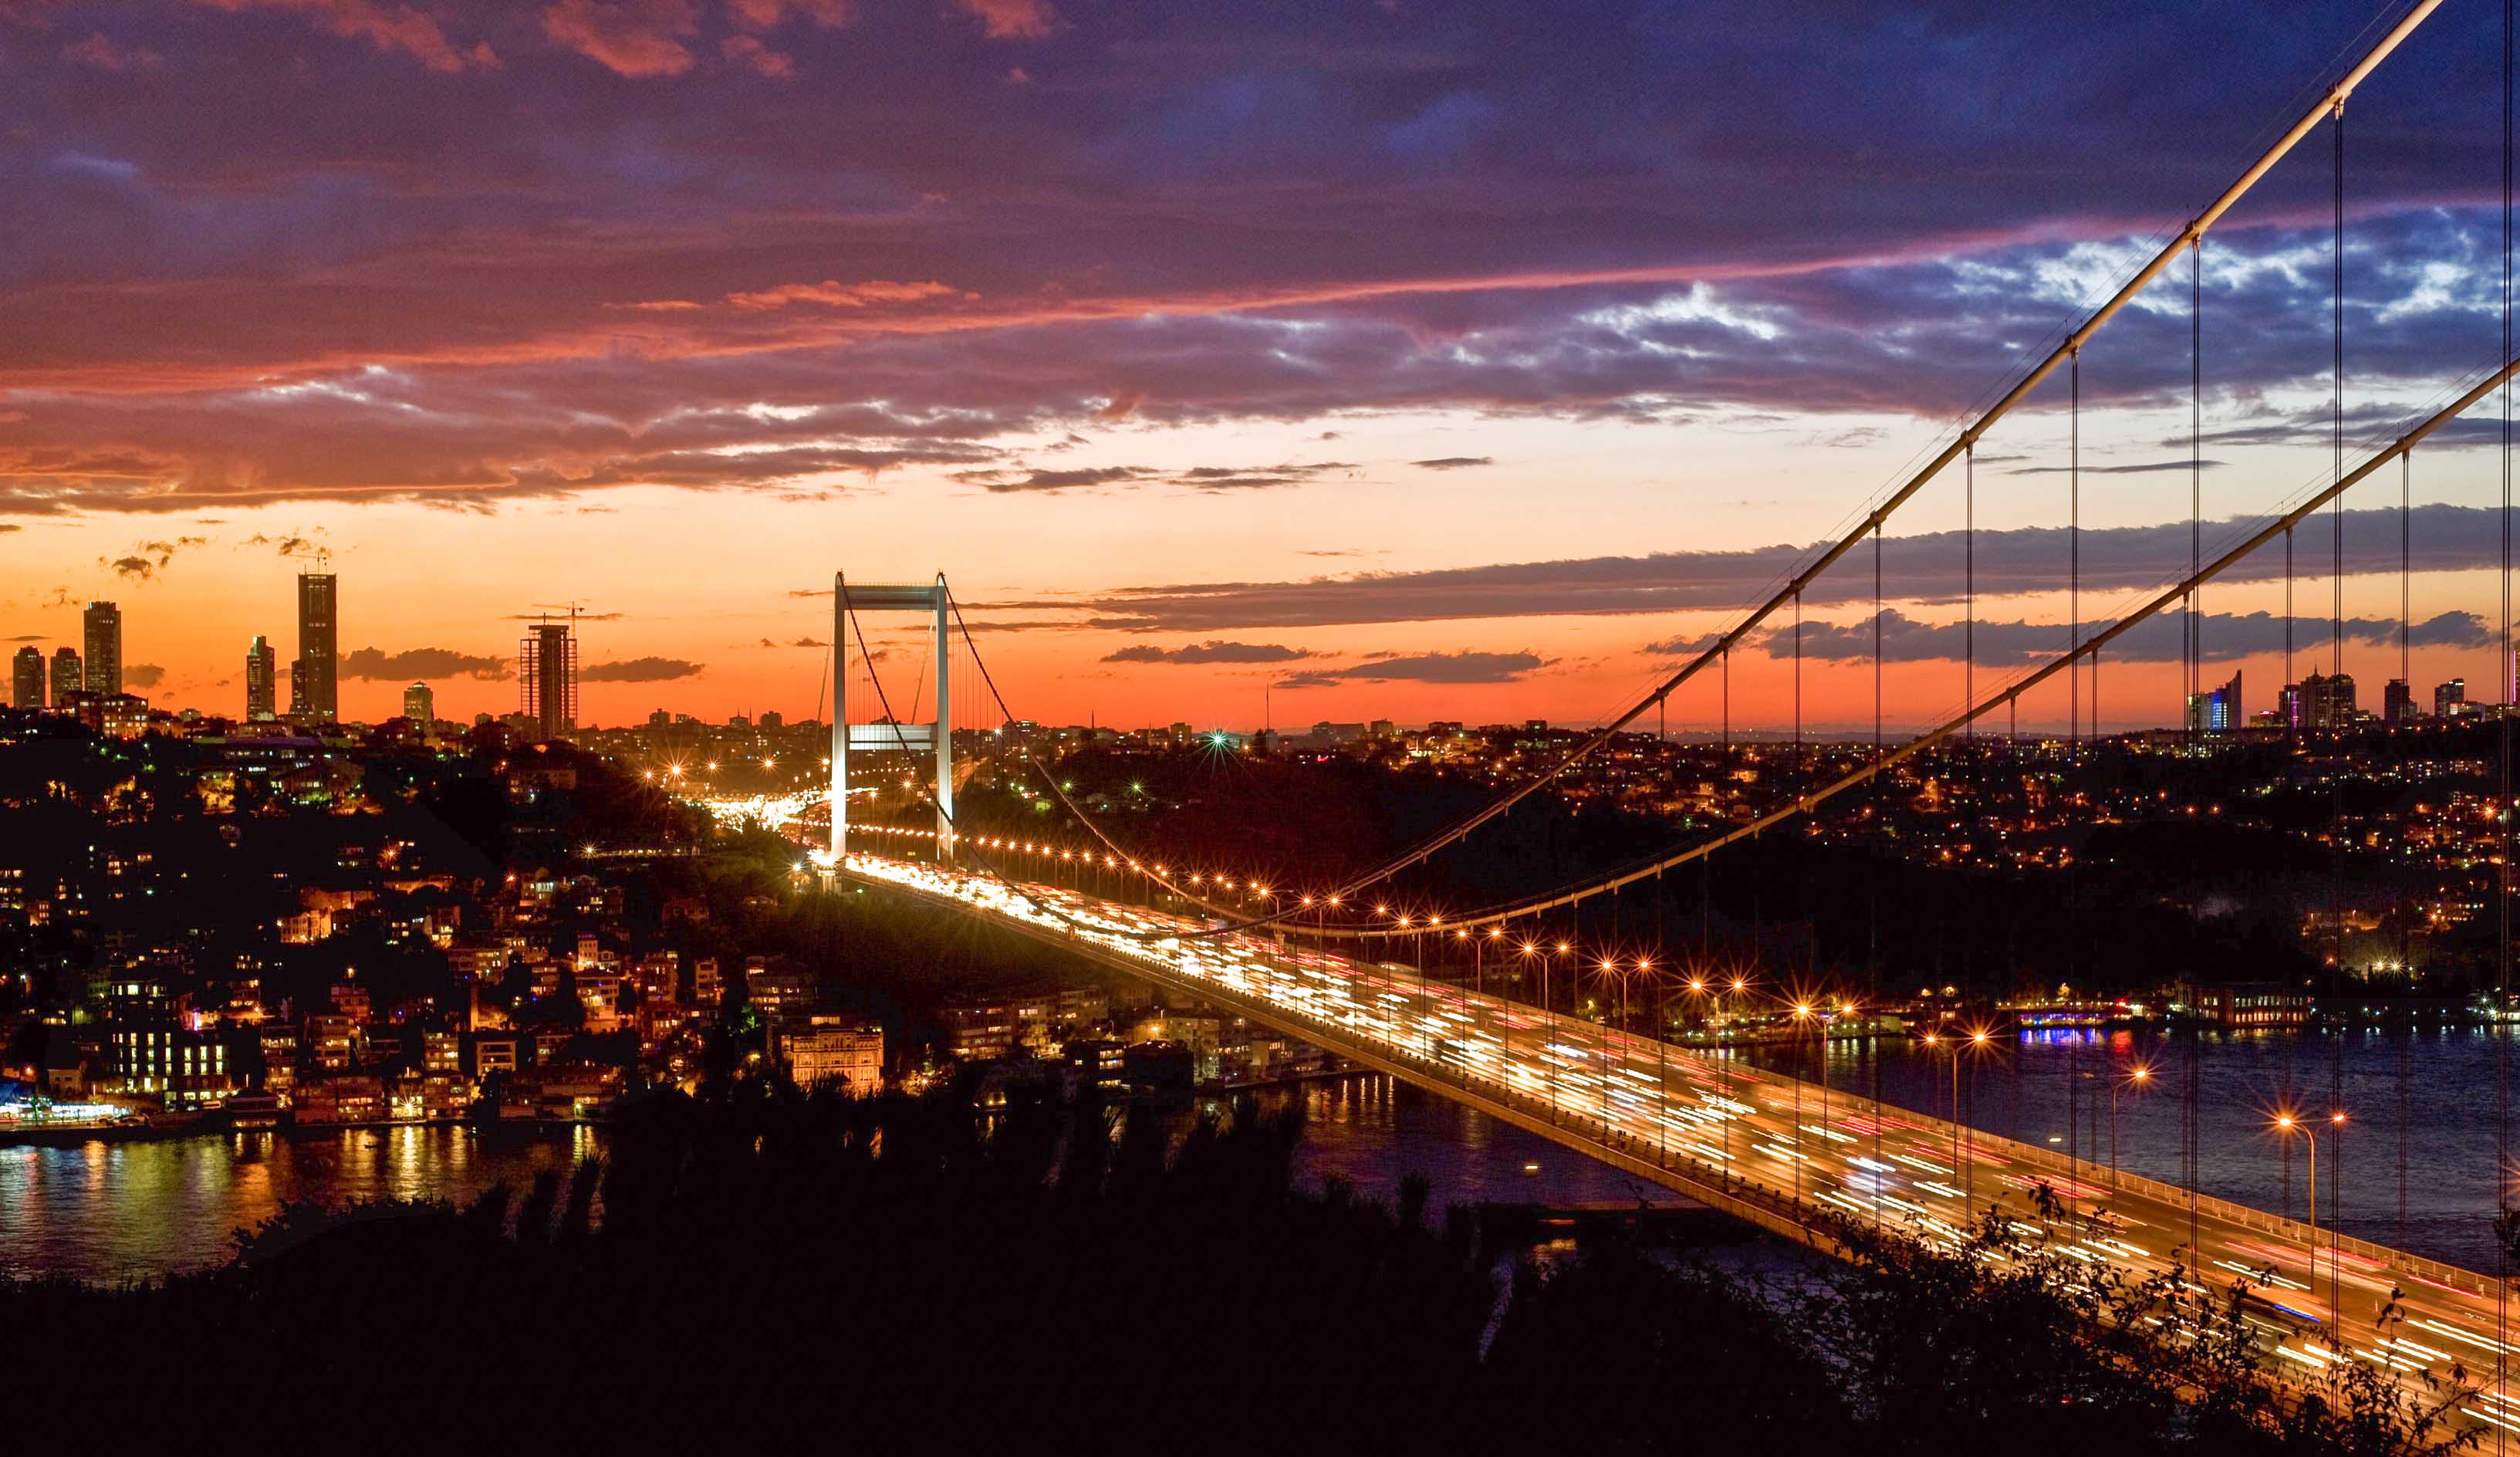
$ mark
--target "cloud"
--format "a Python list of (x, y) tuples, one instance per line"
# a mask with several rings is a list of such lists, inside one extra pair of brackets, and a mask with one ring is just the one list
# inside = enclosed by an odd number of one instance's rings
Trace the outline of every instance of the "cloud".
[[(2191, 461), (2188, 457), (2174, 460), (2111, 465), (2083, 464), (2078, 468), (2068, 465), (2048, 465), (2009, 468), (2003, 474), (2019, 476), (2071, 474), (2078, 469), (2080, 474), (2090, 476), (2141, 475), (2191, 471)], [(2207, 458), (2193, 461), (2193, 467), (2207, 471), (2221, 470), (2227, 463), (2219, 460)]]
[[(1798, 441), (1947, 417), (2014, 368), (2101, 283), (2122, 273), (2181, 191), (2157, 166), (2089, 167), (2090, 135), (2128, 157), (2197, 157), (2196, 138), (2244, 136), (2353, 36), (2345, 13), (2144, 4), (2101, 45), (2071, 46), (2037, 9), (1866, 10), (1820, 28), (1742, 0), (1672, 8), (1581, 0), (1570, 10), (1477, 0), (1436, 7), (1101, 7), (1078, 24), (1037, 0), (864, 8), (819, 3), (571, 0), (510, 8), (423, 0), (226, 0), (94, 9), (120, 54), (149, 49), (222, 86), (76, 84), (28, 71), (11, 93), (25, 145), (0, 158), (19, 226), (0, 264), (1, 509), (24, 515), (245, 507), (281, 500), (485, 502), (646, 483), (741, 490), (908, 463), (1008, 466), (1008, 441), (1055, 438), (1092, 419), (1161, 428), (1285, 422), (1287, 439), (1386, 411), (1679, 424), (1784, 415)], [(2498, 217), (2473, 181), (2498, 138), (2469, 106), (2498, 54), (2491, 18), (2449, 7), (2390, 65), (2392, 127), (2359, 133), (2349, 328), (2358, 395), (2422, 399), (2453, 362), (2491, 355)], [(2323, 220), (2277, 183), (2205, 252), (2213, 452), (2314, 428), (2280, 391), (2312, 386), (2327, 355)], [(2186, 323), (2177, 288), (2138, 301), (2087, 351), (2086, 405), (2160, 404), (2184, 392)], [(2163, 88), (2197, 54), (2261, 60), (2213, 88)], [(73, 77), (108, 78), (51, 53), (90, 30), (65, 19), (38, 58)], [(2058, 401), (2048, 389), (2014, 422), (2033, 437)], [(815, 85), (761, 84), (746, 69), (786, 66)], [(1922, 181), (1881, 158), (1936, 158)]]
[(454, 73), (470, 68), (495, 67), (499, 62), (485, 42), (460, 52), (447, 38), (436, 20), (410, 5), (360, 0), (194, 0), (198, 3), (231, 12), (266, 10), (296, 14), (324, 32), (340, 38), (364, 40), (382, 51), (407, 54), (433, 71)]
[(739, 308), (755, 309), (781, 308), (792, 303), (813, 303), (832, 307), (860, 308), (878, 303), (918, 301), (956, 295), (957, 290), (936, 281), (908, 283), (879, 280), (846, 284), (827, 279), (819, 283), (790, 284), (754, 292), (737, 292), (727, 295), (727, 301)]
[(145, 690), (156, 688), (164, 678), (167, 669), (156, 664), (127, 664), (123, 669), (123, 675), (129, 687)]
[[(1974, 653), (1980, 665), (2015, 668), (2047, 661), (2064, 653), (2071, 640), (2068, 623), (1988, 618), (1975, 623)], [(1880, 614), (1881, 653), (1885, 662), (1962, 661), (1969, 652), (1969, 629), (1964, 621), (1924, 622), (1891, 608)], [(2281, 615), (2260, 612), (2242, 615), (2208, 613), (2197, 618), (2205, 660), (2221, 662), (2282, 653), (2288, 636)], [(2102, 665), (2115, 662), (2172, 662), (2183, 660), (2187, 613), (2174, 609), (2141, 621), (2101, 649)], [(1817, 662), (1869, 661), (1873, 652), (1873, 617), (1869, 615), (1848, 622), (1805, 621), (1802, 634), (1801, 656)], [(2473, 613), (2452, 610), (2411, 626), (2409, 646), (2483, 649), (2494, 641), (2487, 621)], [(2399, 628), (2397, 618), (2348, 618), (2343, 625), (2347, 642), (2367, 647), (2395, 647)], [(2295, 619), (2288, 635), (2297, 653), (2331, 641), (2328, 617), (2304, 615)], [(1795, 633), (1787, 626), (1757, 632), (1746, 646), (1777, 660), (1792, 657)], [(1645, 651), (1666, 655), (1688, 648), (1660, 642)], [(2086, 622), (2082, 633), (2086, 639), (2108, 623)]]
[(513, 664), (504, 657), (473, 655), (442, 648), (418, 648), (389, 653), (371, 647), (354, 650), (340, 659), (340, 676), (360, 680), (420, 680), (464, 677), (486, 680), (504, 679), (513, 675)]
[(687, 660), (649, 656), (613, 662), (588, 664), (579, 674), (581, 682), (608, 682), (640, 683), (671, 680), (698, 676), (703, 670), (703, 664)]
[(771, 48), (756, 37), (749, 35), (732, 35), (721, 41), (721, 53), (727, 60), (745, 67), (766, 77), (781, 80), (794, 79), (795, 68), (792, 57)]
[(1469, 468), (1491, 466), (1494, 458), (1486, 456), (1470, 457), (1455, 456), (1412, 461), (1412, 465), (1421, 469), (1439, 472)]
[(99, 30), (90, 34), (86, 39), (65, 46), (61, 54), (65, 59), (106, 70), (118, 72), (130, 69), (157, 69), (163, 62), (158, 53), (144, 46), (125, 49)]
[(1356, 471), (1357, 467), (1349, 462), (1285, 463), (1253, 467), (1201, 466), (1168, 471), (1137, 466), (1120, 466), (1020, 471), (990, 469), (957, 473), (955, 479), (998, 493), (1069, 490), (1108, 485), (1161, 483), (1209, 492), (1299, 485), (1332, 473)]
[(135, 555), (128, 555), (111, 560), (100, 558), (100, 563), (109, 567), (118, 575), (131, 580), (145, 582), (154, 576), (157, 567), (150, 559)]
[(1553, 661), (1530, 653), (1438, 652), (1410, 656), (1388, 655), (1341, 667), (1302, 672), (1279, 681), (1278, 688), (1327, 687), (1354, 681), (1380, 682), (1403, 681), (1461, 686), (1515, 682)]
[(1213, 640), (1165, 650), (1151, 645), (1131, 645), (1104, 656), (1103, 662), (1197, 664), (1250, 664), (1282, 662), (1317, 657), (1312, 651), (1274, 644), (1252, 644), (1221, 640)]
[[(1732, 613), (1759, 599), (1816, 556), (1818, 544), (1778, 545), (1739, 550), (1694, 550), (1274, 581), (1164, 584), (1125, 588), (1079, 602), (1049, 599), (979, 604), (992, 610), (1083, 612), (1087, 625), (1134, 631), (1199, 632), (1514, 616), (1645, 614), (1688, 610)], [(2184, 520), (2148, 525), (2086, 528), (2079, 535), (2084, 590), (2125, 592), (2162, 586), (2183, 574), (2189, 552), (2189, 525)], [(1982, 600), (2047, 592), (2064, 585), (2070, 548), (2065, 527), (1984, 529), (1975, 534), (1975, 583)], [(2487, 568), (2498, 564), (2499, 517), (2496, 509), (2436, 504), (2416, 507), (2408, 524), (2412, 569), (2425, 572)], [(1883, 586), (1899, 602), (1958, 602), (1967, 583), (1968, 538), (1960, 531), (1942, 531), (1883, 539)], [(2343, 516), (2348, 574), (2394, 573), (2399, 566), (2399, 513), (2391, 508), (2350, 510)], [(1870, 602), (1871, 574), (1851, 567), (1821, 575), (1804, 594), (1806, 606)], [(2295, 533), (2298, 560), (2322, 563), (2331, 557), (2332, 518), (2323, 511), (2301, 523)], [(2282, 551), (2272, 545), (2235, 565), (2221, 581), (2263, 581), (2282, 578)], [(2228, 520), (2205, 524), (2207, 559), (2256, 528), (2256, 521)]]
[(245, 546), (266, 546), (272, 548), (278, 556), (285, 558), (300, 557), (311, 558), (324, 548), (308, 536), (295, 534), (276, 535), (257, 532), (247, 537), (239, 544)]
[(955, 8), (980, 21), (985, 34), (991, 39), (1041, 39), (1053, 34), (1058, 19), (1055, 10), (1043, 0), (953, 0)]
[(698, 7), (690, 0), (557, 0), (541, 13), (541, 26), (546, 36), (556, 44), (585, 56), (624, 77), (645, 78), (678, 75), (690, 69), (696, 58), (682, 42), (698, 31)]
[(957, 478), (996, 493), (1067, 490), (1140, 481), (1154, 474), (1147, 468), (1116, 466), (1058, 470), (1033, 470), (1017, 475), (999, 472), (966, 473)]

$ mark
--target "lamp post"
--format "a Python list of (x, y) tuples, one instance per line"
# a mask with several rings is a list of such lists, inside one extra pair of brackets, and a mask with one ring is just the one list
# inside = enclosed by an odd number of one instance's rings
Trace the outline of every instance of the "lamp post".
[[(1797, 1067), (1795, 1075), (1790, 1079), (1793, 1085), (1793, 1127), (1794, 1198), (1798, 1205), (1802, 1197), (1802, 1167), (1804, 1161), (1804, 1130), (1801, 1120), (1801, 1087), (1803, 1083)], [(1793, 1017), (1798, 1024), (1809, 1022), (1814, 1010), (1806, 1003), (1797, 1003), (1793, 1009)]]
[[(2304, 1134), (2309, 1160), (2309, 1204), (2308, 1277), (2305, 1283), (2312, 1295), (2316, 1293), (2318, 1232), (2317, 1129), (2287, 1113), (2278, 1113), (2273, 1121), (2279, 1135), (2287, 1137), (2297, 1129)], [(2340, 1131), (2347, 1116), (2341, 1111), (2331, 1111), (2328, 1120), (2331, 1128)], [(2331, 1260), (2331, 1307), (2335, 1305), (2338, 1275)]]
[(1553, 953), (1544, 952), (1542, 960), (1543, 970), (1544, 1040), (1541, 1052), (1549, 1082), (1552, 1121), (1555, 1122), (1558, 1113), (1557, 1081), (1555, 1072), (1553, 1001), (1551, 982), (1551, 974), (1554, 955), (1565, 955), (1570, 949), (1569, 942), (1555, 942)]
[(2125, 1080), (2112, 1083), (2110, 1105), (2110, 1187), (2113, 1194), (2119, 1189), (2118, 1110), (2118, 1095), (2127, 1086), (2143, 1087), (2148, 1081), (2151, 1070), (2147, 1066), (2139, 1064), (2131, 1069)]

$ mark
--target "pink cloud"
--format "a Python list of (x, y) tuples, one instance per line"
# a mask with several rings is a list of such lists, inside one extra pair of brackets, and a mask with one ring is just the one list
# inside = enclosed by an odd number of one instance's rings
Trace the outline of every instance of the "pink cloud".
[(694, 65), (694, 55), (677, 39), (697, 33), (698, 8), (689, 0), (558, 0), (541, 12), (544, 33), (557, 44), (580, 53), (625, 77), (642, 78), (682, 74)]
[(65, 47), (62, 53), (65, 59), (113, 71), (120, 71), (132, 68), (156, 68), (162, 63), (159, 54), (145, 47), (121, 48), (100, 31), (92, 33), (87, 39)]
[(792, 58), (766, 45), (755, 36), (741, 34), (727, 37), (721, 44), (721, 53), (729, 61), (747, 67), (763, 76), (784, 80), (792, 79), (795, 73)]
[(1051, 35), (1058, 22), (1058, 13), (1042, 0), (954, 0), (957, 8), (981, 21), (985, 34), (994, 39), (1040, 39)]
[(365, 40), (382, 51), (407, 53), (432, 70), (453, 73), (468, 68), (494, 68), (499, 62), (485, 42), (476, 44), (470, 53), (459, 52), (433, 18), (407, 5), (383, 5), (372, 0), (195, 0), (234, 14), (251, 10), (273, 10), (300, 15), (322, 31), (341, 38)]
[(849, 0), (728, 0), (727, 11), (736, 24), (746, 29), (765, 30), (777, 26), (792, 16), (809, 20), (818, 25), (834, 28), (848, 24), (854, 18), (854, 8)]
[(914, 302), (956, 294), (955, 290), (934, 280), (911, 283), (877, 280), (848, 284), (826, 279), (819, 284), (790, 284), (756, 292), (740, 292), (727, 295), (728, 301), (742, 309), (778, 309), (791, 303), (816, 303), (836, 307), (860, 308), (877, 303)]

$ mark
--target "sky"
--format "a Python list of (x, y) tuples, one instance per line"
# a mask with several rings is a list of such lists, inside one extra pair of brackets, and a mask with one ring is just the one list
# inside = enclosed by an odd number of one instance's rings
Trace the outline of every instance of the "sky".
[[(293, 656), (293, 575), (322, 558), (340, 577), (344, 714), (385, 717), (419, 677), (448, 715), (511, 711), (521, 621), (577, 606), (587, 721), (820, 709), (832, 634), (831, 581), (949, 580), (1015, 717), (1248, 728), (1365, 718), (1591, 721), (1621, 707), (1930, 455), (2295, 117), (2402, 3), (1633, 3), (1388, 0), (1186, 6), (1146, 0), (0, 0), (0, 639), (75, 644), (86, 600), (118, 601), (135, 688), (159, 706), (237, 713), (252, 635)], [(1806, 594), (1801, 714), (1822, 731), (1894, 730), (1930, 722), (2176, 575), (2187, 560), (2192, 457), (2209, 549), (2331, 478), (2334, 135), (2322, 126), (2212, 234), (2202, 257), (2202, 451), (2190, 451), (2190, 279), (2183, 261), (2084, 349), (2076, 412), (2062, 372), (1886, 528), (1877, 675), (1869, 547)], [(2502, 341), (2501, 7), (2451, 0), (2358, 92), (2345, 116), (2345, 464), (2496, 365)], [(2453, 673), (2498, 692), (2502, 406), (2490, 401), (2419, 454), (2405, 487), (2391, 468), (2347, 501), (2342, 660), (2375, 707), (2407, 615), (2417, 695)], [(2210, 682), (2241, 672), (2250, 710), (2286, 679), (2283, 561), (2271, 549), (2208, 589), (2198, 610)], [(1670, 729), (1786, 725), (1796, 703), (1791, 632), (1759, 635), (1672, 700)], [(2111, 728), (2176, 720), (2182, 631), (2136, 631), (2073, 699)], [(2332, 535), (2297, 533), (2296, 671), (2331, 665)], [(909, 621), (867, 619), (886, 693), (922, 693)], [(2063, 683), (2021, 701), (2024, 727), (2066, 720)], [(1978, 663), (1961, 661), (1973, 511)], [(2067, 592), (2069, 494), (2078, 495), (2083, 589)], [(959, 722), (997, 719), (958, 669)]]

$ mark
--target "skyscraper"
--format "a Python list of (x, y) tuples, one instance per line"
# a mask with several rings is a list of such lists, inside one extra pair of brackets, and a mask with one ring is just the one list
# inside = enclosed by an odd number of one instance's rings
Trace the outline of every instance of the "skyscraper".
[(2384, 721), (2391, 723), (2410, 721), (2417, 716), (2413, 693), (2407, 679), (2391, 679), (2384, 689)]
[(403, 695), (403, 715), (424, 727), (434, 721), (433, 692), (426, 683), (414, 682), (406, 688)]
[(2459, 677), (2438, 684), (2434, 692), (2434, 712), (2437, 717), (2452, 717), (2467, 711), (2464, 678)]
[(2241, 703), (2242, 675), (2236, 669), (2231, 679), (2224, 685), (2209, 692), (2189, 696), (2187, 702), (2187, 726), (2190, 733), (2201, 735), (2228, 735), (2244, 721)]
[(577, 648), (569, 623), (539, 622), (532, 625), (519, 647), (519, 712), (535, 720), (538, 731), (545, 740), (562, 738), (574, 730), (577, 707)]
[(41, 709), (45, 705), (45, 664), (41, 649), (26, 645), (19, 650), (13, 660), (13, 706), (22, 709)]
[(303, 674), (303, 697), (292, 701), (292, 715), (328, 722), (338, 719), (337, 633), (338, 625), (338, 579), (335, 574), (302, 572), (297, 576), (298, 633), (297, 671)]
[(84, 688), (82, 665), (77, 650), (65, 646), (57, 650), (52, 660), (51, 683), (51, 706), (58, 710), (67, 710), (73, 706), (72, 698)]
[(246, 656), (245, 673), (247, 720), (254, 722), (267, 722), (277, 718), (276, 686), (276, 652), (264, 636), (258, 634), (252, 638)]
[(85, 691), (100, 694), (115, 694), (123, 691), (122, 651), (122, 623), (117, 605), (111, 601), (91, 601), (84, 612)]

